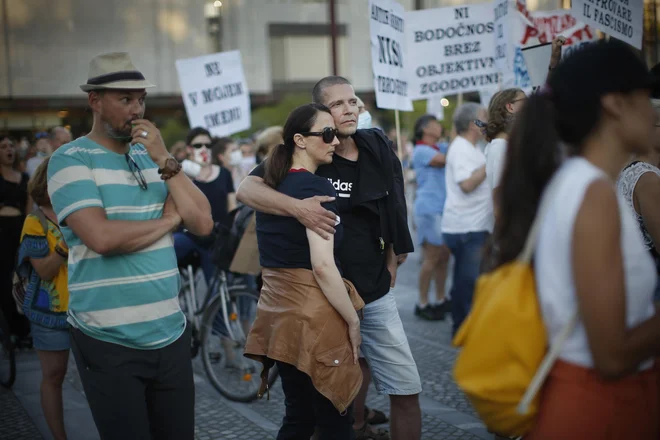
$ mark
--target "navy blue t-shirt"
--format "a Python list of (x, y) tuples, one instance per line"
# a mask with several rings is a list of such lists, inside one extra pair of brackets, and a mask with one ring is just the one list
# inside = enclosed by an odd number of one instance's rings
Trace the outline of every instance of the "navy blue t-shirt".
[(228, 228), (232, 226), (228, 214), (228, 209), (227, 200), (228, 194), (235, 193), (233, 181), (230, 170), (220, 166), (220, 172), (217, 178), (210, 182), (202, 182), (194, 179), (194, 184), (202, 191), (209, 201), (211, 208), (213, 221), (219, 223)]
[[(306, 228), (293, 217), (279, 216), (256, 212), (256, 227), (261, 266), (269, 268), (297, 268), (312, 269), (309, 244), (306, 232)], [(289, 196), (300, 200), (316, 196), (327, 196), (336, 197), (335, 189), (326, 178), (320, 177), (305, 170), (291, 170), (286, 177), (276, 189), (280, 192)], [(335, 250), (339, 247), (343, 234), (343, 227), (341, 222), (335, 227), (334, 242)], [(336, 202), (329, 202), (322, 205), (327, 209), (338, 215)], [(341, 266), (336, 256), (335, 261), (341, 273)]]

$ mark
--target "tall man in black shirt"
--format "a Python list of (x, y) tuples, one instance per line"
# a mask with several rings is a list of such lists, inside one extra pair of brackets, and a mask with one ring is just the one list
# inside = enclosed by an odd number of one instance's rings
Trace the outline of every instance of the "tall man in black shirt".
[[(401, 165), (385, 135), (378, 129), (357, 130), (358, 111), (357, 98), (349, 81), (341, 77), (331, 76), (323, 79), (313, 88), (313, 100), (330, 108), (337, 128), (340, 145), (336, 147), (332, 164), (319, 167), (316, 174), (329, 179), (337, 192), (337, 204), (344, 228), (344, 236), (338, 252), (344, 276), (354, 284), (366, 304), (361, 324), (362, 342), (361, 350), (368, 362), (377, 390), (391, 397), (391, 432), (393, 440), (419, 440), (421, 433), (421, 414), (418, 397), (421, 390), (421, 381), (390, 288), (394, 286), (398, 266), (413, 249), (408, 226)], [(270, 188), (263, 181), (263, 165), (259, 165), (243, 182), (237, 192), (237, 199), (259, 211), (277, 215), (293, 216), (308, 228), (327, 238), (334, 231), (335, 215), (321, 207), (321, 203), (330, 199), (323, 197), (301, 200), (293, 199)]]

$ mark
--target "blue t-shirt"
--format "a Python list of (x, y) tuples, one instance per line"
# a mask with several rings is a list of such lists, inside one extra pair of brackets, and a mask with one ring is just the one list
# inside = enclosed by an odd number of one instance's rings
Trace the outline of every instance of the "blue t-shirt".
[(431, 160), (439, 153), (446, 154), (449, 146), (445, 143), (438, 145), (439, 151), (430, 146), (419, 144), (414, 147), (412, 162), (413, 168), (415, 172), (417, 183), (417, 189), (414, 209), (416, 215), (443, 214), (446, 196), (445, 167), (432, 167), (430, 164)]
[[(297, 268), (312, 269), (309, 244), (306, 232), (306, 228), (293, 217), (279, 216), (256, 212), (256, 227), (261, 266), (269, 268)], [(305, 170), (292, 170), (277, 188), (277, 191), (297, 199), (304, 199), (315, 196), (327, 196), (336, 197), (335, 189), (326, 178), (320, 177)], [(341, 222), (335, 227), (334, 246), (336, 250), (341, 242), (343, 234), (343, 227)], [(322, 205), (327, 209), (338, 215), (336, 202), (330, 202)], [(341, 265), (335, 256), (335, 261), (341, 273)]]

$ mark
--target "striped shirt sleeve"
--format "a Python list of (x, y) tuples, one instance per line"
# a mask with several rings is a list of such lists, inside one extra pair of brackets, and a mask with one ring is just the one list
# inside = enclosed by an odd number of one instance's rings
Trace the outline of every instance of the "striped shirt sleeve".
[(93, 207), (104, 207), (99, 190), (94, 179), (91, 169), (79, 152), (63, 151), (59, 150), (51, 156), (48, 168), (48, 192), (59, 223), (64, 224), (66, 218), (72, 213), (84, 208)]

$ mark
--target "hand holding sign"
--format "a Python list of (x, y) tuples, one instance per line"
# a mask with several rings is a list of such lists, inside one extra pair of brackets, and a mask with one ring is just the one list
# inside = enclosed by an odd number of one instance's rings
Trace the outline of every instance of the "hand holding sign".
[(551, 69), (555, 68), (561, 59), (562, 47), (566, 41), (566, 38), (562, 36), (557, 36), (552, 43), (552, 50), (549, 67)]

